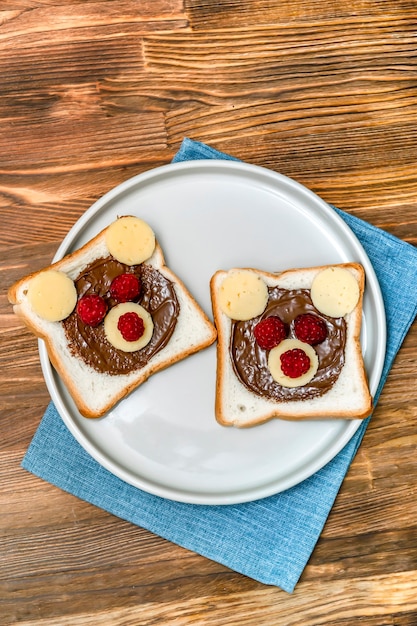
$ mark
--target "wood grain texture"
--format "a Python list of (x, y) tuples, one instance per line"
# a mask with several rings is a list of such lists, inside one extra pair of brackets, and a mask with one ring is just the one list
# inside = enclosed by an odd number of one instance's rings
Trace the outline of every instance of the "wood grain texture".
[(285, 174), (312, 188), (325, 200), (384, 229), (416, 246), (417, 242), (417, 110), (416, 5), (414, 0), (282, 0), (152, 0), (2, 0), (0, 11), (0, 280), (0, 425), (0, 500), (1, 512), (0, 569), (0, 624), (31, 626), (141, 625), (318, 626), (415, 626), (417, 622), (417, 386), (417, 331), (414, 324), (395, 362), (370, 425), (311, 558), (293, 595), (255, 582), (91, 506), (21, 470), (20, 462), (49, 401), (39, 362), (36, 340), (21, 326), (6, 299), (7, 287), (16, 279), (49, 263), (62, 238), (88, 207), (105, 192), (137, 173), (170, 162), (184, 136), (204, 141), (239, 158)]

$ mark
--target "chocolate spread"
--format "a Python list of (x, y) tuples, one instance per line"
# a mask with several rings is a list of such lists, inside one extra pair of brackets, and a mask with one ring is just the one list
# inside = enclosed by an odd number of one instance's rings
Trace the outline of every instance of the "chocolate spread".
[[(314, 307), (310, 295), (310, 291), (306, 289), (288, 290), (276, 287), (269, 289), (269, 297), (266, 309), (262, 315), (248, 321), (233, 321), (230, 348), (231, 359), (237, 376), (248, 389), (258, 395), (277, 401), (310, 399), (325, 394), (335, 383), (344, 364), (344, 351), (346, 340), (346, 324), (344, 318), (333, 318), (323, 315)], [(295, 318), (302, 313), (312, 313), (319, 316), (326, 322), (328, 333), (327, 338), (321, 343), (314, 346), (318, 356), (319, 364), (318, 371), (314, 377), (307, 385), (293, 388), (287, 388), (282, 386), (273, 379), (267, 364), (268, 352), (259, 347), (254, 338), (253, 328), (261, 319), (274, 315), (280, 317), (283, 322), (288, 325), (288, 338), (295, 338), (293, 323)]]
[(123, 273), (135, 273), (143, 285), (137, 302), (149, 312), (153, 319), (154, 329), (151, 341), (141, 350), (128, 353), (117, 349), (109, 343), (105, 335), (103, 323), (96, 327), (85, 326), (75, 310), (63, 323), (71, 352), (98, 371), (115, 375), (126, 374), (145, 366), (152, 357), (167, 344), (174, 330), (179, 312), (179, 305), (173, 286), (157, 269), (146, 263), (129, 267), (110, 256), (95, 261), (86, 268), (75, 281), (78, 298), (91, 293), (102, 295), (109, 309), (118, 303), (110, 296), (110, 286), (114, 278)]

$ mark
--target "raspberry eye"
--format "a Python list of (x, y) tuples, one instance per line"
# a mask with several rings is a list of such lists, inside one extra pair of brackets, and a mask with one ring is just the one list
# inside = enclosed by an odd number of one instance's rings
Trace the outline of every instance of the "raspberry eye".
[(78, 302), (76, 309), (77, 313), (84, 324), (88, 326), (95, 327), (99, 325), (105, 317), (107, 310), (107, 306), (103, 298), (96, 294), (90, 294), (82, 297)]
[(316, 315), (310, 313), (306, 313), (298, 316), (294, 321), (294, 334), (299, 340), (310, 345), (316, 345), (323, 342), (326, 338), (328, 333), (326, 322), (321, 318)]
[(287, 335), (287, 327), (278, 316), (270, 316), (260, 321), (254, 328), (253, 332), (258, 345), (263, 349), (270, 350), (277, 346)]
[(112, 282), (110, 288), (110, 294), (117, 302), (122, 303), (132, 301), (138, 298), (141, 290), (141, 283), (139, 279), (135, 274), (129, 273), (125, 273), (116, 277)]

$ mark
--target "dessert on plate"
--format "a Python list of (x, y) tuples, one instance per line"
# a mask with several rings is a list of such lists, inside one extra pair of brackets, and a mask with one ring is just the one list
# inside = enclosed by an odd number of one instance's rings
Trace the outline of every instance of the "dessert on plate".
[(199, 351), (213, 343), (216, 338), (215, 328), (181, 280), (166, 266), (163, 253), (152, 229), (147, 223), (135, 216), (121, 216), (79, 249), (53, 264), (20, 280), (10, 287), (8, 295), (15, 312), (34, 334), (45, 341), (50, 360), (64, 382), (80, 413), (85, 417), (94, 418), (102, 417), (120, 400), (157, 372)]
[(214, 319), (218, 334), (215, 413), (219, 424), (241, 427), (257, 425), (274, 417), (293, 420), (332, 418), (363, 419), (371, 413), (372, 402), (362, 355), (360, 336), (365, 275), (363, 268), (358, 262), (317, 267), (292, 269), (279, 273), (271, 273), (255, 269), (235, 268), (228, 271), (218, 270), (211, 279), (211, 294)]

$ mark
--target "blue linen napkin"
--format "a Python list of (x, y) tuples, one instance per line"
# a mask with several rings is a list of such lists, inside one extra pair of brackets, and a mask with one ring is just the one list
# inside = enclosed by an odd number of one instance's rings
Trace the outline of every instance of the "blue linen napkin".
[[(335, 458), (313, 476), (285, 492), (256, 501), (237, 505), (215, 506), (194, 505), (175, 502), (151, 495), (127, 484), (110, 473), (89, 456), (69, 432), (51, 402), (22, 462), (22, 467), (58, 487), (117, 516), (258, 581), (277, 586), (288, 592), (292, 592), (316, 544), (344, 477), (364, 435), (369, 419), (363, 422), (351, 440)], [(417, 249), (366, 222), (335, 209), (361, 241), (373, 265), (380, 283), (386, 307), (388, 339), (386, 357), (381, 382), (375, 398), (376, 402), (400, 346), (415, 317), (417, 310)], [(173, 161), (200, 159), (234, 159), (201, 143), (185, 139)]]

